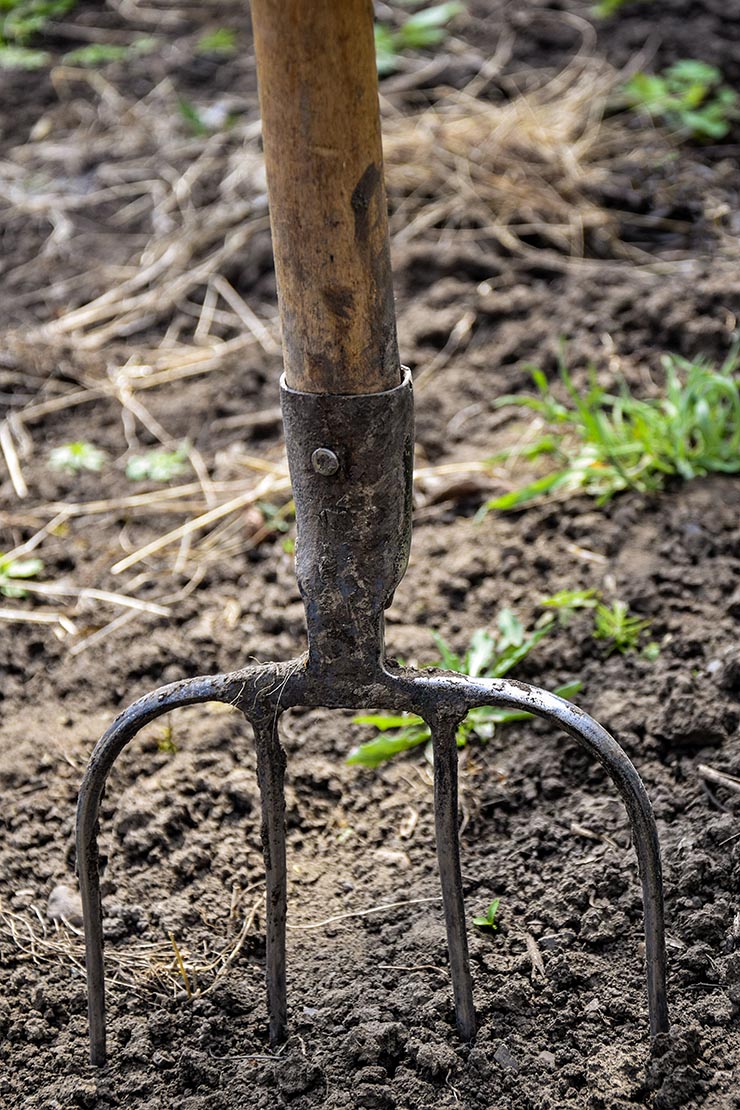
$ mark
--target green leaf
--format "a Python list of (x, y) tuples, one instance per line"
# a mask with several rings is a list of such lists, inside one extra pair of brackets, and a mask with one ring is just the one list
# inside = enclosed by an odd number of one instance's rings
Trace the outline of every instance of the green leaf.
[(439, 633), (433, 632), (432, 637), (440, 653), (439, 665), (443, 668), (449, 670), (459, 672), (463, 672), (463, 664), (461, 658), (453, 652), (451, 650)]
[(574, 478), (574, 471), (570, 469), (564, 469), (539, 478), (520, 489), (490, 500), (486, 504), (487, 509), (499, 510), (504, 511), (516, 508), (525, 503), (546, 494), (553, 492), (562, 486), (571, 483)]
[(52, 57), (45, 51), (7, 44), (3, 45), (0, 40), (0, 69), (13, 70), (37, 70), (49, 65)]
[(236, 50), (236, 32), (227, 27), (222, 27), (201, 35), (197, 41), (195, 50), (197, 54), (210, 54), (233, 55)]
[(63, 470), (72, 473), (83, 471), (100, 472), (106, 459), (106, 453), (91, 443), (81, 441), (65, 444), (51, 451), (49, 457), (49, 464), (52, 469)]
[(66, 53), (63, 58), (64, 63), (68, 65), (77, 65), (90, 68), (125, 59), (130, 52), (129, 47), (110, 44), (97, 44), (93, 43)]
[(426, 726), (420, 726), (415, 728), (411, 727), (394, 734), (390, 733), (360, 745), (353, 749), (347, 758), (346, 763), (353, 765), (361, 765), (374, 769), (383, 762), (397, 755), (414, 747), (424, 744), (429, 740), (430, 734)]
[(696, 83), (704, 87), (722, 83), (722, 73), (717, 67), (696, 59), (680, 59), (666, 69), (666, 76), (681, 83)]
[(502, 608), (499, 613), (497, 623), (499, 631), (498, 650), (500, 654), (510, 647), (519, 648), (525, 641), (525, 632), (523, 624), (510, 608)]
[(586, 608), (594, 608), (598, 602), (597, 591), (592, 588), (581, 590), (570, 590), (564, 589), (549, 597), (541, 598), (539, 602), (541, 606), (565, 611)]
[(352, 723), (372, 726), (381, 731), (392, 729), (402, 728), (412, 724), (423, 724), (422, 719), (414, 715), (406, 714), (399, 715), (385, 714), (378, 714), (360, 715), (352, 718)]
[(497, 924), (495, 920), (500, 903), (500, 899), (496, 898), (489, 905), (484, 915), (475, 916), (472, 920), (474, 925), (480, 928), (487, 929), (492, 931), (497, 929)]
[(201, 137), (209, 134), (209, 129), (203, 121), (196, 107), (186, 99), (178, 98), (178, 109), (183, 119), (194, 136)]
[(496, 639), (485, 629), (478, 629), (473, 635), (470, 648), (465, 658), (464, 672), (473, 677), (478, 677), (484, 674), (494, 659), (497, 647)]
[(43, 561), (37, 558), (13, 560), (7, 556), (0, 556), (0, 594), (10, 598), (22, 598), (27, 596), (27, 591), (19, 586), (13, 585), (13, 580), (22, 580), (37, 577), (43, 569)]
[(443, 27), (455, 17), (465, 11), (464, 4), (452, 1), (425, 8), (415, 13), (407, 19), (404, 25), (404, 29), (412, 26), (414, 30)]
[(136, 481), (149, 480), (159, 482), (166, 482), (186, 472), (189, 467), (187, 446), (182, 446), (172, 452), (165, 449), (154, 449), (142, 455), (133, 456), (126, 465), (126, 476), (129, 480)]

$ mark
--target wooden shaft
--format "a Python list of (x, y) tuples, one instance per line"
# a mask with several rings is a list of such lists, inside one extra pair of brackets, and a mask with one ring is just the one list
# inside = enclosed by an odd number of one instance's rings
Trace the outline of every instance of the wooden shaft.
[(394, 313), (381, 142), (371, 0), (252, 0), (251, 6), (259, 86), (275, 264), (282, 328), (286, 381), (290, 388), (316, 393), (371, 393), (395, 387), (401, 380)]

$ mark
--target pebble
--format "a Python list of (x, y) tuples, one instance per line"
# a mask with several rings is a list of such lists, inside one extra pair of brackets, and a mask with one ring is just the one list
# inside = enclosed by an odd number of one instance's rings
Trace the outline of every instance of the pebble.
[(72, 925), (77, 927), (83, 924), (81, 899), (79, 893), (69, 885), (59, 884), (53, 888), (49, 896), (47, 906), (47, 915), (51, 921), (64, 919)]
[(519, 1070), (519, 1064), (517, 1060), (512, 1054), (505, 1043), (502, 1042), (495, 1051), (494, 1056), (495, 1061), (503, 1068), (513, 1070)]

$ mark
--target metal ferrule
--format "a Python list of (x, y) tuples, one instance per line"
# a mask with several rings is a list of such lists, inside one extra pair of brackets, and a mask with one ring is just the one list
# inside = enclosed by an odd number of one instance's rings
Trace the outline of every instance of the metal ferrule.
[(392, 390), (366, 395), (324, 395), (295, 391), (281, 381), (281, 396), (287, 451), (297, 519), (296, 574), (306, 613), (309, 649), (308, 670), (321, 672), (323, 678), (351, 676), (355, 684), (378, 674), (383, 656), (383, 610), (389, 605), (408, 564), (411, 536), (413, 451), (413, 398), (410, 372), (406, 370), (403, 382)]

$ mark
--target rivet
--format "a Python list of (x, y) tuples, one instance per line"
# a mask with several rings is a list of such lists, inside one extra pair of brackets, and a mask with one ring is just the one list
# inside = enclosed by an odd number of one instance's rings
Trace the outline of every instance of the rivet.
[(337, 455), (331, 450), (324, 447), (320, 447), (313, 451), (311, 458), (312, 465), (315, 472), (324, 476), (331, 476), (337, 472), (339, 468), (339, 461)]

